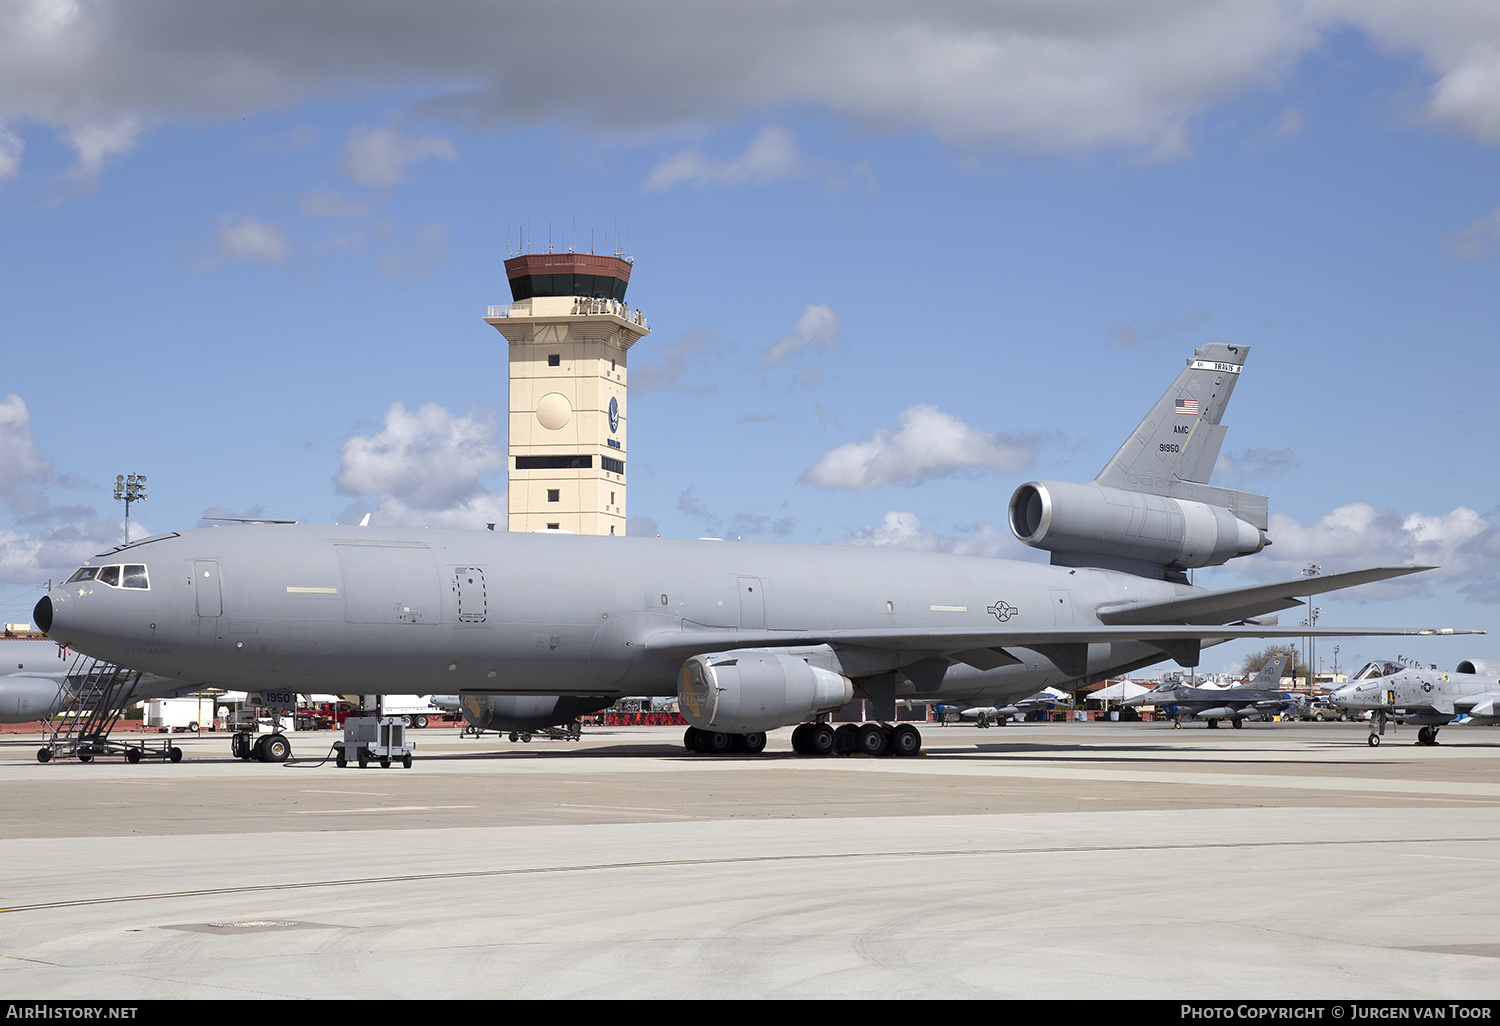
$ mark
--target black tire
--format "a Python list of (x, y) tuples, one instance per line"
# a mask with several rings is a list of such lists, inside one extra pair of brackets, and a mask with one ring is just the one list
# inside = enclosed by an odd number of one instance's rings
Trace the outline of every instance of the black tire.
[(794, 752), (799, 755), (809, 754), (806, 741), (810, 724), (802, 723), (796, 726), (792, 733), (791, 741)]
[(703, 731), (700, 735), (703, 739), (705, 753), (717, 755), (726, 754), (734, 748), (734, 736), (722, 731)]
[(392, 760), (388, 757), (380, 758), (380, 765), (382, 769), (390, 768)]
[(833, 727), (825, 722), (812, 725), (806, 736), (806, 742), (809, 754), (816, 756), (827, 756), (833, 753), (835, 732)]
[(683, 745), (686, 750), (693, 751), (698, 751), (698, 728), (692, 726), (688, 726), (684, 733)]
[(860, 728), (858, 724), (846, 723), (834, 729), (834, 754), (844, 755), (852, 753), (857, 749), (859, 732)]
[(347, 765), (347, 760), (341, 750), (335, 757), (336, 768), (345, 768)]
[(414, 760), (409, 752), (402, 757), (402, 764), (404, 769), (410, 769)]
[(368, 766), (370, 759), (370, 755), (367, 749), (361, 748), (358, 754), (357, 760), (359, 768), (363, 769)]
[(765, 750), (767, 739), (765, 732), (753, 732), (741, 736), (743, 750), (751, 754), (757, 754)]
[(879, 723), (866, 723), (858, 727), (856, 751), (867, 756), (874, 757), (884, 755), (887, 747), (887, 738), (885, 729)]
[(1242, 729), (1244, 721), (1240, 718), (1233, 718), (1232, 721), (1232, 726), (1236, 729)]
[(921, 752), (922, 740), (919, 730), (909, 723), (903, 723), (898, 725), (892, 730), (887, 743), (890, 754), (898, 756), (913, 756)]
[(37, 755), (37, 761), (40, 763), (46, 763), (50, 761), (52, 757), (52, 753), (50, 749), (45, 747), (38, 750)]
[(520, 739), (522, 743), (529, 743), (532, 738), (532, 733), (526, 732), (521, 734)]
[(428, 726), (429, 721), (427, 716), (419, 714), (412, 719), (412, 727), (418, 729), (422, 729)]
[(126, 752), (125, 756), (127, 764), (138, 764), (141, 759), (141, 752), (137, 749), (131, 749)]
[(1207, 722), (1208, 729), (1217, 729), (1219, 726), (1219, 721), (1216, 719), (1209, 719)]
[(79, 753), (78, 758), (81, 763), (88, 763), (92, 761), (93, 756), (85, 753)]
[(1380, 739), (1378, 734), (1372, 734), (1369, 735), (1367, 744), (1371, 747), (1378, 747), (1380, 743)]
[(279, 763), (286, 762), (291, 754), (290, 742), (281, 733), (275, 733), (263, 739), (261, 749), (262, 761), (270, 763)]
[(177, 763), (181, 761), (183, 756), (182, 750), (177, 747), (172, 747), (169, 752), (169, 760), (173, 763)]

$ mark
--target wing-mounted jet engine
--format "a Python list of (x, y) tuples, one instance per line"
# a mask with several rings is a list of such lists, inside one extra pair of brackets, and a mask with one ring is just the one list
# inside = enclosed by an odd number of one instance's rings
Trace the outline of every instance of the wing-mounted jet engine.
[[(710, 752), (737, 744), (749, 751), (760, 751), (766, 743), (765, 732), (784, 725), (803, 723), (820, 714), (835, 711), (854, 700), (853, 682), (846, 676), (808, 664), (806, 660), (782, 651), (746, 649), (693, 656), (684, 663), (679, 675), (679, 710), (690, 725), (687, 746)], [(711, 735), (728, 735), (727, 741)], [(695, 730), (708, 737), (692, 734)]]
[(1207, 485), (1228, 428), (1220, 422), (1250, 347), (1213, 344), (1198, 348), (1181, 373), (1091, 484), (1046, 481), (1028, 482), (1017, 489), (1009, 502), (1008, 517), (1013, 534), (1023, 543), (1050, 551), (1053, 565), (1104, 567), (1152, 577), (1180, 580), (1182, 570), (1221, 564), (1232, 558), (1255, 553), (1267, 546), (1268, 498)]

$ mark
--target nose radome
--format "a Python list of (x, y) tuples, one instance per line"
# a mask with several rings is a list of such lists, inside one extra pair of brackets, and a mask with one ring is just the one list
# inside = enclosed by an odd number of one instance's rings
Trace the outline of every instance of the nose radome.
[(41, 632), (45, 633), (49, 632), (52, 624), (53, 612), (50, 596), (43, 596), (35, 606), (33, 612), (33, 621)]

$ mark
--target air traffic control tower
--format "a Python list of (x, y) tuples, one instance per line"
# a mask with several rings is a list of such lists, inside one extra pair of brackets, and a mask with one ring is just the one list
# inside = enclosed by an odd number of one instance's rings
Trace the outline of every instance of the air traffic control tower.
[(633, 264), (620, 257), (567, 252), (520, 255), (504, 262), (513, 300), (509, 307), (491, 307), (485, 320), (508, 340), (510, 377), (508, 527), (510, 531), (563, 530), (581, 534), (624, 535), (626, 518), (626, 360), (629, 347), (649, 332), (644, 315), (625, 306), (625, 294)]

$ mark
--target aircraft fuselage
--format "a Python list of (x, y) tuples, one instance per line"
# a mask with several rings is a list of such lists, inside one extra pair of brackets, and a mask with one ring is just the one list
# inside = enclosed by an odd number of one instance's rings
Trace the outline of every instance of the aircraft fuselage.
[[(90, 566), (145, 566), (146, 587), (113, 586), (98, 579), (74, 580), (52, 591), (38, 608), (52, 637), (90, 655), (175, 679), (237, 689), (368, 693), (472, 693), (612, 696), (675, 694), (684, 651), (651, 651), (652, 635), (766, 635), (771, 646), (780, 632), (949, 629), (1098, 624), (1099, 605), (1171, 599), (1193, 589), (1118, 572), (975, 557), (849, 547), (247, 523), (154, 538), (91, 560)], [(1017, 663), (986, 669), (959, 662), (924, 687), (898, 677), (897, 697), (1005, 703), (1074, 677), (1040, 652), (1016, 648)], [(1085, 669), (1092, 675), (1164, 658), (1146, 643), (1089, 644)], [(902, 652), (833, 648), (841, 670), (854, 678), (900, 668)]]

